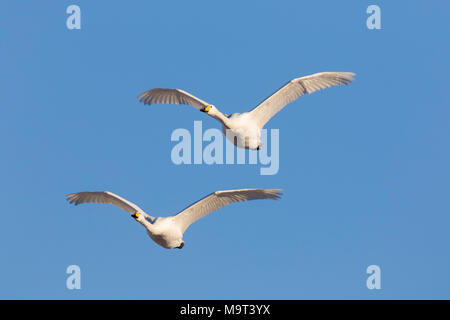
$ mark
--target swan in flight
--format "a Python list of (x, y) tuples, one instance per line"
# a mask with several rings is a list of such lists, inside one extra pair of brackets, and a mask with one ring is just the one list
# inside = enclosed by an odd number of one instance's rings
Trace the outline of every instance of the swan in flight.
[(222, 130), (226, 137), (234, 144), (239, 147), (258, 150), (262, 144), (260, 139), (261, 131), (264, 126), (270, 119), (287, 105), (302, 96), (319, 90), (334, 86), (351, 83), (354, 79), (354, 73), (346, 72), (322, 72), (291, 80), (278, 90), (249, 112), (239, 113), (228, 115), (223, 114), (214, 106), (180, 89), (171, 89), (155, 88), (142, 93), (138, 97), (140, 101), (147, 105), (156, 104), (177, 104), (190, 105), (218, 120), (222, 123)]
[(112, 204), (130, 213), (135, 220), (145, 227), (149, 236), (158, 244), (167, 249), (176, 248), (181, 249), (185, 243), (182, 238), (184, 233), (189, 226), (196, 221), (214, 211), (234, 202), (240, 202), (258, 199), (271, 199), (276, 200), (280, 198), (281, 194), (281, 189), (242, 189), (238, 190), (233, 190), (217, 191), (212, 193), (188, 207), (174, 216), (164, 217), (151, 217), (135, 204), (109, 191), (99, 192), (82, 192), (69, 194), (66, 196), (68, 201), (76, 205), (83, 203), (99, 203)]

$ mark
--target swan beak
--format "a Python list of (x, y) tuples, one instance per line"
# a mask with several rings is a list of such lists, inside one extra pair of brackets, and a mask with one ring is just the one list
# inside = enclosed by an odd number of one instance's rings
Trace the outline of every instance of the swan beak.
[(210, 111), (211, 107), (209, 104), (208, 106), (207, 106), (199, 111), (207, 113)]
[(133, 214), (132, 213), (132, 217), (135, 219), (137, 219), (139, 217), (140, 213), (138, 212), (137, 212)]

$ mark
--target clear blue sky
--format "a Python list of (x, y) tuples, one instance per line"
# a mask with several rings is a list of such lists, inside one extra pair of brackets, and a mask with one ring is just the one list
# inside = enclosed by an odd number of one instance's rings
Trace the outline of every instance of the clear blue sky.
[[(172, 1), (153, 3), (146, 1), (9, 1), (0, 4), (0, 138), (0, 198), (2, 204), (0, 230), (0, 298), (95, 298), (202, 299), (405, 298), (450, 298), (450, 232), (450, 175), (449, 20), (450, 5), (443, 1), (257, 1)], [(355, 71), (357, 80), (349, 86), (329, 89), (296, 100), (268, 123), (268, 128), (280, 128), (280, 170), (276, 176), (260, 176), (258, 165), (174, 165), (170, 159), (172, 130), (193, 127), (193, 120), (203, 120), (203, 129), (220, 127), (216, 121), (190, 107), (139, 104), (137, 94), (155, 87), (178, 87), (186, 90), (230, 113), (248, 110), (292, 78), (323, 71)], [(187, 244), (182, 250), (167, 250), (157, 246), (128, 214), (112, 206), (91, 204), (74, 207), (65, 202), (66, 193), (107, 189), (134, 201), (152, 215), (171, 215), (214, 190), (251, 187), (285, 189), (282, 201), (258, 201), (231, 205), (192, 225), (183, 238)], [(72, 3), (82, 7), (82, 30), (66, 29), (66, 9)], [(73, 264), (81, 266), (82, 290), (66, 290), (66, 267)], [(366, 29), (366, 7), (371, 4), (380, 5), (382, 30)], [(366, 289), (366, 268), (373, 264), (381, 266), (381, 291)]]

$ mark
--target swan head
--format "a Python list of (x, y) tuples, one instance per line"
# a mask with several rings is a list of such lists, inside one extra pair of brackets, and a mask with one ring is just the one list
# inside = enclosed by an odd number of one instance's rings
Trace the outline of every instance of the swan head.
[(134, 219), (139, 219), (137, 218), (141, 215), (140, 214), (139, 212), (135, 212), (135, 213), (131, 215)]
[(135, 213), (131, 215), (133, 219), (134, 218), (136, 221), (141, 222), (143, 221), (141, 220), (145, 220), (144, 214), (143, 216), (140, 212), (135, 212)]
[(208, 114), (213, 116), (217, 114), (218, 110), (214, 105), (209, 105), (207, 106), (202, 109), (200, 109), (200, 111)]

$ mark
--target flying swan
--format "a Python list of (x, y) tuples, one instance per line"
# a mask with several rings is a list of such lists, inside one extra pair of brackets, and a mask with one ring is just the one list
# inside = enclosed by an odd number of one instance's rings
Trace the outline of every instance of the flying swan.
[(99, 192), (82, 192), (69, 194), (66, 196), (68, 201), (76, 205), (83, 203), (99, 203), (112, 204), (130, 213), (135, 220), (145, 227), (150, 238), (163, 247), (168, 249), (175, 248), (181, 249), (185, 244), (182, 238), (184, 233), (189, 226), (196, 221), (214, 211), (234, 202), (240, 202), (258, 199), (271, 199), (276, 200), (281, 197), (281, 189), (242, 189), (238, 190), (233, 190), (217, 191), (212, 193), (188, 207), (174, 216), (164, 217), (151, 217), (135, 204), (109, 191)]
[(222, 113), (214, 106), (180, 89), (169, 89), (157, 88), (146, 91), (138, 96), (139, 100), (145, 104), (149, 105), (154, 104), (177, 104), (190, 105), (218, 120), (222, 123), (222, 131), (229, 140), (237, 146), (243, 148), (259, 150), (262, 143), (260, 139), (261, 131), (264, 126), (270, 119), (287, 105), (302, 96), (319, 90), (334, 86), (351, 83), (354, 79), (354, 73), (346, 72), (322, 72), (291, 80), (278, 90), (249, 112), (240, 113), (235, 113), (228, 116)]

